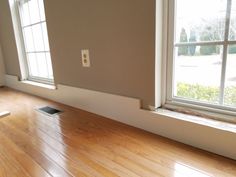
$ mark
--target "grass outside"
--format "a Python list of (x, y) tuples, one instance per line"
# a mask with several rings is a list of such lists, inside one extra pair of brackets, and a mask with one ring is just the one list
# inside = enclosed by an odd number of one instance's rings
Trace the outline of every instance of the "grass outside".
[[(218, 87), (212, 86), (205, 86), (197, 84), (191, 84), (181, 82), (177, 83), (177, 95), (175, 96), (192, 99), (205, 102), (216, 103), (216, 105), (219, 101), (219, 96), (220, 92)], [(227, 105), (236, 107), (236, 86), (229, 86), (225, 88), (224, 103), (224, 105)]]

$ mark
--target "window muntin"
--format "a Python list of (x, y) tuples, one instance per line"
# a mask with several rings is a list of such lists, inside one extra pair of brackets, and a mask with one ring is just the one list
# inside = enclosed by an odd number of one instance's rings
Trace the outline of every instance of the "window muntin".
[(228, 47), (228, 51), (226, 67), (226, 77), (225, 81), (224, 98), (224, 104), (230, 106), (236, 107), (236, 86), (235, 81), (236, 83), (236, 45), (229, 45)]
[(23, 37), (24, 49), (26, 61), (28, 72), (28, 79), (41, 82), (52, 83), (53, 81), (53, 74), (51, 61), (49, 45), (48, 38), (44, 8), (43, 0), (18, 0), (17, 4), (19, 12), (20, 21), (20, 25)]
[[(189, 49), (196, 48), (197, 51), (201, 50), (201, 46), (179, 46), (181, 47), (176, 47), (174, 69), (174, 86), (175, 90), (173, 95), (178, 98), (182, 98), (210, 103), (215, 104), (219, 102), (220, 85), (221, 75), (221, 68), (222, 58), (220, 54), (213, 55), (202, 54), (204, 55), (199, 56), (196, 54), (189, 56), (184, 55), (180, 55), (179, 52), (184, 52), (185, 49)], [(204, 47), (211, 48), (216, 48), (221, 51), (223, 50), (223, 47), (218, 45), (207, 45)], [(207, 72), (207, 79), (204, 79)]]
[(234, 0), (232, 2), (231, 8), (231, 12), (230, 25), (229, 40), (236, 40), (236, 1)]
[[(181, 42), (188, 42), (186, 41), (180, 41), (179, 36), (180, 38), (182, 30), (186, 30), (190, 42), (209, 41), (213, 41), (224, 40), (225, 18), (226, 14), (226, 10), (227, 0), (177, 0), (176, 3), (176, 31), (175, 41), (176, 43)], [(212, 33), (212, 35), (207, 35), (208, 33)], [(214, 5), (214, 8), (211, 7)]]
[[(168, 47), (174, 51), (168, 51), (169, 55), (168, 68), (172, 70), (167, 72), (168, 76), (167, 95), (167, 102), (180, 102), (223, 109), (235, 110), (236, 106), (236, 73), (234, 61), (236, 60), (236, 44), (236, 33), (235, 29), (236, 25), (236, 2), (232, 0), (170, 0), (170, 6), (172, 5), (175, 9), (169, 9), (175, 11), (169, 21), (171, 27), (169, 36), (170, 41), (169, 45), (174, 47)], [(172, 38), (170, 37), (174, 34)]]

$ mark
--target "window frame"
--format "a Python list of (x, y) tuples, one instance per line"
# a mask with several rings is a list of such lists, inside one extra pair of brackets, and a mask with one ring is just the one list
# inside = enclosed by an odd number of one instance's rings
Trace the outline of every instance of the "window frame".
[[(166, 29), (167, 43), (164, 47), (164, 51), (166, 52), (166, 58), (163, 81), (165, 85), (164, 89), (166, 90), (164, 96), (162, 104), (164, 107), (177, 109), (180, 108), (187, 108), (193, 110), (200, 111), (209, 111), (212, 113), (234, 116), (236, 115), (236, 108), (224, 105), (223, 104), (225, 79), (228, 49), (228, 46), (232, 44), (236, 45), (236, 40), (228, 40), (228, 38), (230, 27), (230, 15), (231, 11), (230, 9), (232, 4), (232, 0), (227, 0), (227, 7), (225, 27), (225, 33), (223, 41), (196, 42), (178, 43), (177, 41), (175, 45), (176, 13), (176, 0), (168, 0), (165, 5), (164, 10), (164, 15), (168, 15), (166, 26), (165, 24), (164, 29)], [(220, 100), (218, 105), (214, 104), (197, 101), (185, 98), (178, 97), (174, 97), (174, 66), (175, 54), (174, 56), (175, 47), (182, 46), (189, 46), (192, 45), (219, 45), (223, 46), (222, 66), (221, 70), (220, 91)]]
[[(15, 26), (14, 30), (17, 30), (17, 33), (18, 39), (16, 39), (18, 43), (17, 47), (19, 48), (18, 51), (18, 55), (19, 53), (21, 54), (20, 61), (22, 76), (22, 80), (27, 80), (35, 82), (43, 83), (45, 84), (54, 85), (54, 75), (52, 79), (51, 78), (47, 78), (35, 76), (33, 76), (30, 74), (30, 70), (27, 55), (27, 53), (38, 53), (37, 51), (29, 52), (26, 51), (25, 36), (23, 29), (24, 28), (28, 26), (33, 26), (39, 24), (45, 23), (47, 24), (46, 20), (46, 16), (44, 21), (39, 21), (41, 22), (34, 23), (24, 26), (22, 24), (22, 16), (21, 7), (20, 3), (24, 0), (11, 0), (13, 1), (11, 3), (13, 7), (12, 8), (13, 11), (12, 18), (16, 18), (13, 21), (13, 26), (15, 21)], [(51, 56), (50, 49), (50, 45), (48, 51), (41, 51), (45, 53), (48, 52)], [(53, 67), (52, 70), (53, 72)]]

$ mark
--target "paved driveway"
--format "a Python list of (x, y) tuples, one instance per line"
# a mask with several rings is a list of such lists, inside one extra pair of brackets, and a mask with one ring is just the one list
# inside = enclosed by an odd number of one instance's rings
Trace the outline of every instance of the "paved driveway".
[[(220, 86), (221, 69), (222, 65), (222, 60), (220, 55), (211, 55), (209, 56), (180, 56), (176, 59), (175, 68), (175, 81), (178, 82), (182, 82), (192, 84), (198, 84), (208, 86)], [(227, 70), (226, 75), (226, 86), (236, 86), (236, 54), (230, 54), (229, 56), (228, 54)]]

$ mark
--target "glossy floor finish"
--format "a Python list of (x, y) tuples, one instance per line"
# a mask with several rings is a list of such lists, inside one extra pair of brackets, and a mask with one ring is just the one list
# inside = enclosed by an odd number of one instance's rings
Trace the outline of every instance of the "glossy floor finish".
[[(4, 88), (0, 90), (0, 112), (6, 110), (11, 111), (11, 115), (0, 119), (0, 177), (45, 177), (56, 176), (67, 177), (74, 176), (83, 177), (87, 176), (92, 177), (137, 177), (141, 176), (146, 177), (208, 177), (212, 176), (223, 177), (236, 177), (236, 162), (231, 160), (184, 145), (167, 139), (90, 113), (19, 92)], [(37, 107), (51, 105), (65, 112), (55, 117), (49, 117), (39, 112), (35, 111)]]

